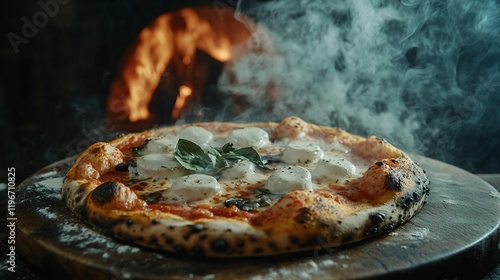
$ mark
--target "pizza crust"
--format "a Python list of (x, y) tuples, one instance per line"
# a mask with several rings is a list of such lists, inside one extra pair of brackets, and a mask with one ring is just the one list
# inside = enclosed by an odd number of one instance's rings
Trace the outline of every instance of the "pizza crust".
[(203, 215), (193, 218), (152, 208), (128, 187), (120, 182), (103, 182), (99, 180), (102, 175), (112, 170), (127, 158), (126, 152), (131, 144), (136, 145), (165, 132), (176, 132), (189, 125), (163, 128), (142, 133), (130, 134), (106, 143), (96, 143), (83, 152), (77, 159), (65, 178), (62, 190), (62, 196), (68, 208), (104, 233), (135, 244), (171, 252), (220, 257), (262, 256), (315, 249), (319, 246), (341, 246), (388, 232), (410, 219), (422, 207), (429, 192), (429, 183), (423, 170), (403, 152), (378, 137), (365, 138), (350, 134), (338, 128), (316, 126), (292, 116), (279, 123), (255, 123), (245, 124), (223, 123), (208, 123), (192, 124), (211, 129), (217, 128), (219, 132), (245, 127), (261, 127), (271, 130), (273, 138), (323, 137), (327, 141), (336, 141), (350, 148), (352, 152), (373, 162), (363, 176), (352, 180), (344, 186), (345, 190), (338, 189), (334, 192), (297, 190), (287, 193), (273, 205), (259, 213), (257, 219), (235, 208), (233, 217)]

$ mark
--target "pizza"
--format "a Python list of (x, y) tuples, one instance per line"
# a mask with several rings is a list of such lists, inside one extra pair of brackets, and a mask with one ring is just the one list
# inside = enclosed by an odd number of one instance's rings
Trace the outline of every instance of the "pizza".
[(429, 182), (423, 169), (404, 152), (380, 138), (372, 136), (366, 138), (351, 134), (339, 128), (320, 126), (305, 121), (297, 117), (288, 117), (279, 122), (240, 123), (218, 122), (207, 122), (164, 127), (121, 136), (108, 142), (95, 143), (79, 155), (65, 177), (62, 190), (62, 197), (67, 207), (82, 219), (103, 233), (129, 243), (170, 252), (217, 257), (239, 257), (272, 255), (316, 249), (319, 245), (337, 247), (386, 233), (407, 221), (424, 205), (429, 192)]

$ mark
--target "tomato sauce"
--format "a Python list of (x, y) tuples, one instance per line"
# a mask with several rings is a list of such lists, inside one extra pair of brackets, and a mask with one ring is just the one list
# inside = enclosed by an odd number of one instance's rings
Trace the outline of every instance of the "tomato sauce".
[(137, 134), (139, 135), (134, 135), (129, 139), (125, 142), (121, 143), (116, 147), (121, 150), (124, 156), (124, 159), (127, 160), (131, 159), (133, 155), (132, 151), (134, 147), (137, 147), (143, 145), (149, 137), (149, 135)]
[(110, 171), (100, 176), (99, 181), (106, 182), (125, 182), (129, 180), (129, 176), (128, 172)]
[(234, 218), (240, 220), (249, 220), (254, 214), (240, 210), (234, 206), (232, 207), (219, 208), (206, 205), (194, 206), (179, 205), (165, 204), (151, 204), (147, 207), (152, 210), (157, 210), (166, 213), (174, 214), (189, 220), (204, 219), (218, 217), (230, 218)]

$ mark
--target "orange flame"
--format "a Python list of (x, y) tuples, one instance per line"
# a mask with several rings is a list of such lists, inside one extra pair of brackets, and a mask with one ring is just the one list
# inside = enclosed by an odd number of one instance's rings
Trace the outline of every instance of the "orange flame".
[(171, 115), (173, 119), (178, 119), (180, 115), (181, 111), (190, 95), (192, 94), (192, 89), (186, 85), (182, 85), (179, 89), (179, 94), (175, 102), (173, 110)]
[[(137, 39), (126, 56), (121, 70), (111, 86), (107, 106), (109, 118), (114, 122), (131, 123), (150, 120), (152, 116), (148, 108), (154, 93), (167, 66), (171, 62), (173, 57), (180, 57), (180, 61), (185, 64), (190, 64), (193, 60), (197, 49), (204, 51), (215, 59), (225, 63), (232, 58), (231, 50), (232, 46), (247, 39), (250, 34), (244, 25), (232, 16), (220, 18), (220, 14), (233, 13), (229, 10), (225, 11), (217, 10), (211, 7), (192, 8), (186, 9), (162, 15), (141, 31)], [(174, 119), (178, 118), (187, 99), (192, 93), (192, 88), (185, 85), (179, 88), (179, 95), (176, 101), (174, 110), (171, 114)]]

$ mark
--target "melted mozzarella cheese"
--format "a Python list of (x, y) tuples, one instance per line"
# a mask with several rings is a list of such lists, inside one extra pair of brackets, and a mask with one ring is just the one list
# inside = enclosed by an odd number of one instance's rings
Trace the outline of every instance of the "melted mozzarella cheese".
[(285, 163), (294, 164), (300, 164), (307, 165), (317, 163), (323, 155), (323, 151), (321, 149), (316, 143), (312, 142), (299, 141), (295, 141), (290, 143), (285, 147), (282, 159)]
[[(366, 160), (350, 153), (348, 148), (337, 142), (327, 142), (323, 139), (311, 138), (278, 139), (271, 142), (265, 129), (254, 127), (238, 129), (213, 134), (201, 127), (189, 127), (175, 134), (170, 134), (155, 138), (149, 141), (146, 147), (146, 155), (136, 157), (137, 167), (129, 166), (130, 178), (136, 178), (143, 182), (148, 182), (152, 187), (143, 193), (140, 188), (133, 190), (147, 198), (153, 189), (162, 195), (159, 199), (160, 203), (188, 203), (192, 205), (211, 203), (224, 207), (224, 198), (242, 197), (242, 190), (254, 189), (263, 187), (276, 194), (283, 194), (296, 190), (311, 191), (325, 189), (333, 183), (342, 183), (353, 178), (361, 177), (371, 164)], [(213, 177), (205, 180), (212, 183), (202, 184), (203, 180), (196, 181), (193, 177), (188, 177), (189, 172), (179, 164), (173, 155), (179, 137), (195, 142), (204, 149), (209, 146), (220, 147), (229, 142), (238, 147), (256, 147), (269, 168), (277, 170), (275, 172), (261, 171), (252, 163), (246, 160), (241, 160), (233, 166), (222, 171), (218, 181)], [(213, 155), (209, 154), (214, 162)], [(196, 174), (202, 177), (207, 175)]]
[(266, 146), (270, 144), (269, 137), (268, 133), (264, 130), (260, 128), (254, 127), (247, 127), (239, 129), (232, 130), (229, 134), (229, 141), (236, 147), (249, 147), (260, 148)]
[(321, 159), (316, 166), (313, 172), (314, 177), (318, 179), (322, 179), (324, 178), (335, 181), (344, 181), (354, 176), (356, 171), (355, 165), (346, 159), (344, 158), (326, 157), (328, 158)]
[(190, 126), (181, 130), (177, 135), (178, 138), (185, 139), (195, 143), (196, 144), (206, 151), (208, 149), (211, 142), (213, 138), (213, 134), (209, 131), (201, 127), (195, 126)]
[(147, 144), (147, 150), (148, 154), (164, 153), (168, 153), (174, 151), (176, 147), (178, 139), (177, 137), (158, 137), (160, 138), (151, 139)]
[(169, 189), (162, 194), (162, 196), (167, 197), (168, 200), (183, 203), (202, 200), (205, 199), (210, 198), (222, 192), (222, 189), (217, 180), (213, 177), (208, 175), (200, 174), (193, 174), (185, 176), (179, 178), (174, 181), (170, 189)]
[(279, 169), (273, 172), (268, 179), (265, 187), (273, 193), (280, 194), (286, 193), (293, 190), (305, 190), (312, 191), (312, 182), (311, 173), (306, 169), (302, 167), (298, 166), (287, 166)]
[(146, 178), (150, 177), (153, 178), (176, 178), (187, 174), (187, 170), (182, 167), (175, 159), (172, 155), (164, 154), (148, 154), (137, 159), (137, 171), (141, 177)]
[(255, 165), (249, 161), (247, 160), (241, 160), (231, 167), (226, 169), (221, 172), (221, 178), (227, 180), (249, 179), (256, 176), (254, 176), (255, 172)]

